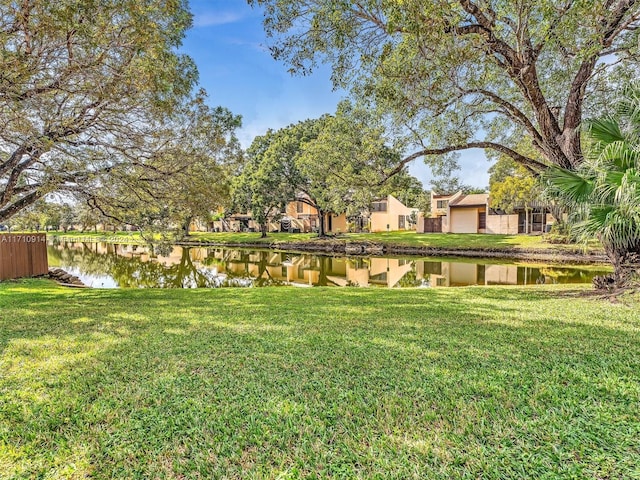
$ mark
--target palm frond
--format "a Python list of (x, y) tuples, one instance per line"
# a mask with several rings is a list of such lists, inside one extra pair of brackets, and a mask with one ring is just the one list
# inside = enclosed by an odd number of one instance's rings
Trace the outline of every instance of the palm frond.
[(586, 124), (585, 158), (577, 172), (555, 167), (550, 169), (545, 175), (548, 187), (547, 192), (569, 207), (569, 220), (575, 237), (584, 241), (596, 237), (601, 241), (607, 252), (613, 252), (617, 255), (640, 251), (640, 83), (627, 90), (625, 99), (618, 104), (617, 116), (593, 120)]
[(625, 142), (625, 137), (621, 131), (619, 123), (613, 117), (605, 117), (598, 119), (593, 119), (586, 122), (587, 131), (591, 139), (596, 142), (602, 144), (603, 148), (609, 144), (620, 141)]
[(619, 140), (608, 144), (603, 147), (599, 154), (598, 159), (599, 163), (607, 163), (620, 170), (622, 170), (635, 167), (640, 156), (640, 152), (637, 151), (631, 148), (628, 142)]
[(552, 190), (553, 194), (565, 202), (574, 203), (578, 203), (586, 201), (592, 193), (594, 188), (594, 182), (590, 179), (586, 178), (575, 172), (558, 167), (550, 167), (544, 175), (544, 178)]
[(592, 207), (587, 219), (580, 223), (575, 225), (575, 231), (581, 238), (598, 237), (605, 247), (611, 247), (617, 250), (626, 250), (632, 248), (640, 242), (640, 224), (638, 221), (638, 215), (633, 212), (623, 208), (619, 208), (609, 205), (601, 205)]
[(627, 120), (632, 128), (637, 131), (640, 124), (640, 85), (635, 83), (626, 86), (623, 90), (621, 100), (617, 106), (617, 112), (618, 116)]
[(614, 201), (617, 205), (635, 207), (640, 204), (640, 177), (638, 177), (637, 172), (633, 169), (628, 169), (621, 175), (617, 183), (617, 188), (615, 194)]

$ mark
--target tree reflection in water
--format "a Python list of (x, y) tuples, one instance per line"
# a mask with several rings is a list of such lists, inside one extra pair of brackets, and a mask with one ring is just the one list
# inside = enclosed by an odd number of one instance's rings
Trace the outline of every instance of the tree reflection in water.
[(172, 246), (151, 249), (143, 246), (96, 243), (67, 243), (55, 242), (48, 247), (50, 265), (71, 269), (89, 284), (112, 279), (117, 286), (128, 288), (204, 288), (294, 285), (305, 286), (340, 286), (403, 287), (511, 284), (572, 283), (589, 283), (594, 275), (603, 274), (600, 269), (579, 267), (526, 266), (485, 261), (472, 262), (461, 260), (406, 258), (346, 258), (282, 252), (215, 248), (183, 248)]

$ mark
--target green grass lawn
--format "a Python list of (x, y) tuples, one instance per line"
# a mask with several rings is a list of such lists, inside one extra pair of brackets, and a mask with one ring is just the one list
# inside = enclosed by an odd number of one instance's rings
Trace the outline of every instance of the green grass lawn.
[[(238, 233), (234, 232), (216, 233), (193, 232), (187, 240), (208, 242), (225, 243), (252, 244), (257, 243), (267, 245), (278, 242), (307, 241), (318, 237), (316, 234), (305, 234), (271, 233), (265, 238), (260, 238), (260, 233)], [(122, 241), (136, 243), (145, 243), (142, 238), (137, 232), (74, 232), (47, 232), (49, 237), (79, 241), (104, 241), (114, 243)]]
[(639, 478), (640, 469), (640, 300), (631, 298), (617, 304), (579, 297), (584, 291), (565, 288), (472, 288), (415, 290), (313, 289), (278, 288), (197, 290), (68, 290), (43, 281), (0, 284), (0, 478), (360, 478), (365, 479), (484, 478)]
[[(539, 235), (500, 235), (478, 234), (420, 234), (409, 231), (398, 231), (378, 233), (351, 233), (327, 238), (335, 241), (352, 242), (372, 242), (403, 246), (460, 250), (464, 249), (475, 250), (503, 250), (508, 251), (515, 248), (529, 250), (547, 250), (581, 252), (585, 249), (580, 245), (557, 245), (546, 242), (544, 237)], [(318, 240), (317, 235), (309, 233), (305, 234), (271, 233), (265, 238), (260, 238), (260, 233), (239, 233), (229, 232), (219, 233), (191, 232), (190, 240), (223, 244), (254, 244), (275, 245), (288, 242), (310, 242)], [(49, 232), (48, 236), (74, 240), (120, 242), (142, 242), (141, 236), (134, 232), (84, 232)], [(598, 249), (598, 245), (594, 243), (589, 249)]]
[(120, 243), (144, 243), (144, 241), (138, 233), (134, 232), (118, 231), (119, 232), (101, 231), (97, 232), (91, 231), (84, 232), (74, 231), (65, 232), (61, 231), (48, 231), (46, 233), (48, 238), (57, 238), (72, 241), (97, 242)]
[(223, 243), (261, 243), (268, 244), (286, 242), (301, 242), (312, 241), (318, 238), (317, 234), (311, 233), (300, 233), (294, 234), (277, 232), (268, 234), (266, 238), (261, 238), (261, 233), (225, 232), (214, 233), (208, 232), (191, 232), (190, 239), (197, 241)]
[[(538, 235), (501, 235), (479, 234), (421, 234), (410, 231), (396, 231), (394, 232), (372, 233), (349, 233), (330, 238), (338, 241), (355, 242), (372, 242), (403, 246), (449, 249), (494, 250), (512, 250), (513, 248), (535, 250), (583, 251), (584, 247), (580, 245), (557, 245), (546, 242), (544, 236)], [(314, 241), (318, 237), (313, 234), (302, 234), (270, 233), (267, 238), (261, 239), (259, 233), (209, 233), (195, 232), (191, 234), (192, 239), (208, 242), (227, 243), (250, 243), (254, 242), (267, 243), (273, 243), (297, 241)], [(589, 249), (598, 249), (598, 244), (589, 245)]]
[[(539, 248), (553, 247), (545, 242), (541, 236), (515, 235), (458, 234), (420, 234), (409, 231), (396, 231), (398, 232), (370, 233), (350, 233), (328, 238), (340, 241), (372, 242), (419, 247), (428, 247), (462, 249), (473, 248), (482, 249)], [(302, 234), (270, 233), (266, 239), (260, 239), (260, 233), (209, 233), (195, 232), (190, 235), (195, 240), (218, 242), (267, 242), (312, 241), (318, 237), (314, 234)]]
[(542, 236), (522, 235), (500, 235), (478, 234), (420, 234), (409, 231), (397, 231), (393, 232), (362, 234), (349, 234), (348, 239), (358, 241), (371, 241), (391, 244), (438, 248), (467, 249), (477, 249), (548, 248), (554, 246), (545, 242)]

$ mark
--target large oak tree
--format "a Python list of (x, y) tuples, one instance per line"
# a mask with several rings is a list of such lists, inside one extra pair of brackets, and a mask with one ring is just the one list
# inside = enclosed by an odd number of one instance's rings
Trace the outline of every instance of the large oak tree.
[(169, 239), (175, 233), (181, 236), (188, 236), (190, 226), (194, 220), (207, 224), (217, 210), (228, 207), (232, 179), (238, 174), (242, 164), (242, 151), (235, 132), (241, 125), (241, 118), (222, 107), (211, 108), (207, 105), (205, 92), (201, 91), (195, 97), (164, 116), (161, 129), (153, 132), (154, 138), (162, 138), (162, 148), (143, 162), (124, 164), (109, 172), (107, 182), (101, 177), (76, 187), (74, 193), (77, 198), (99, 212), (110, 222), (133, 225), (148, 233), (161, 232)]
[[(271, 48), (275, 57), (288, 63), (293, 72), (309, 73), (320, 61), (332, 65), (334, 85), (351, 88), (358, 96), (371, 98), (377, 106), (392, 112), (413, 136), (417, 147), (401, 162), (473, 148), (483, 148), (507, 155), (531, 171), (538, 172), (551, 164), (570, 169), (576, 169), (583, 160), (579, 126), (588, 110), (607, 105), (603, 100), (616, 84), (634, 75), (637, 70), (640, 5), (636, 0), (248, 0), (250, 4), (263, 6), (265, 13), (264, 27), (272, 39)], [(526, 136), (543, 161), (527, 155), (516, 146)]]
[(190, 59), (175, 52), (191, 19), (185, 0), (0, 0), (0, 221), (8, 218), (49, 193), (87, 191), (95, 185), (109, 185), (114, 174), (129, 175), (130, 168), (147, 169), (150, 174), (170, 173), (171, 167), (164, 172), (160, 160), (167, 147), (174, 147), (166, 120), (177, 107), (185, 104), (198, 75)]
[[(262, 225), (262, 234), (266, 236), (267, 223), (283, 211), (288, 202), (296, 200), (307, 204), (318, 211), (319, 223), (319, 236), (325, 235), (324, 217), (326, 213), (354, 215), (367, 208), (373, 199), (381, 193), (392, 172), (396, 171), (399, 158), (397, 151), (389, 145), (381, 124), (376, 124), (376, 118), (366, 111), (343, 101), (339, 106), (335, 115), (325, 115), (317, 119), (306, 120), (256, 138), (247, 152), (247, 162), (242, 173), (234, 183), (236, 203), (239, 208), (252, 212), (253, 219)], [(406, 175), (406, 170), (397, 172)]]

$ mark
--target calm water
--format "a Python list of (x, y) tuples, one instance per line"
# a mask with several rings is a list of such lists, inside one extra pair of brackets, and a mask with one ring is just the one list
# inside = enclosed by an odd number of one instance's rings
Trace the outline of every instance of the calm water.
[(516, 285), (554, 283), (590, 283), (593, 276), (605, 273), (600, 267), (527, 265), (476, 259), (469, 260), (414, 257), (337, 257), (272, 251), (219, 248), (189, 248), (173, 247), (153, 253), (149, 247), (100, 243), (76, 243), (63, 242), (48, 245), (50, 267), (60, 267), (79, 277), (89, 286), (108, 288), (126, 287), (131, 288), (211, 288), (229, 286), (240, 287), (281, 285), (305, 286), (416, 287), (429, 287), (483, 285)]

